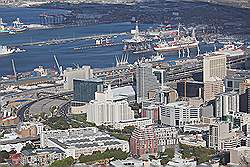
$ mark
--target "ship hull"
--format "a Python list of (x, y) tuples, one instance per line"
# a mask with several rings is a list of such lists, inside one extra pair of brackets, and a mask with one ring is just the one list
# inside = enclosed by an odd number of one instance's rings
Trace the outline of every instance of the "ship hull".
[(197, 47), (199, 43), (197, 42), (198, 43), (184, 44), (172, 46), (162, 47), (154, 47), (154, 50), (160, 52), (161, 52), (176, 51), (188, 48), (195, 48)]

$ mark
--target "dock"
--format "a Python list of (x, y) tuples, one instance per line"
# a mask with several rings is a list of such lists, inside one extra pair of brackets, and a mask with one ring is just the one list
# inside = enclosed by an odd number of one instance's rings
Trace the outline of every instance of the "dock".
[(127, 32), (123, 32), (119, 33), (115, 33), (105, 34), (96, 35), (86, 36), (70, 38), (58, 39), (54, 39), (42, 41), (34, 42), (22, 43), (18, 43), (9, 45), (7, 46), (13, 47), (28, 46), (32, 46), (39, 45), (37, 46), (52, 45), (56, 45), (69, 42), (73, 42), (83, 40), (88, 40), (100, 38), (110, 38), (114, 36), (119, 36), (126, 35), (129, 33)]

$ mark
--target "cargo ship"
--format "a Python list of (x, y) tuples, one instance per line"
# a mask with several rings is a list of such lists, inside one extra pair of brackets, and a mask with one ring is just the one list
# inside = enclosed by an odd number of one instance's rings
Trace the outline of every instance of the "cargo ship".
[(174, 51), (181, 50), (189, 48), (194, 48), (198, 47), (199, 43), (200, 42), (196, 39), (194, 30), (193, 28), (193, 32), (191, 36), (187, 36), (187, 37), (183, 36), (181, 37), (178, 29), (178, 35), (171, 41), (161, 41), (157, 44), (154, 46), (154, 50), (159, 52), (163, 52)]
[(11, 54), (15, 52), (15, 49), (8, 48), (7, 46), (0, 46), (0, 56)]
[(229, 44), (224, 45), (224, 47), (215, 52), (227, 55), (229, 57), (243, 56), (245, 53), (245, 52), (242, 48), (243, 45), (237, 46), (231, 43)]

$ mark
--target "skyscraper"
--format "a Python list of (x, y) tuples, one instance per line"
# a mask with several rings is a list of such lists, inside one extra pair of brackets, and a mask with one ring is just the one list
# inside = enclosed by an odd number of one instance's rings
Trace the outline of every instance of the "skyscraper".
[(148, 93), (150, 90), (157, 89), (160, 85), (158, 81), (156, 76), (153, 75), (152, 67), (151, 64), (143, 63), (138, 66), (136, 72), (136, 84), (137, 102), (139, 103), (144, 100), (147, 100), (148, 98)]
[(214, 53), (210, 54), (208, 54), (204, 56), (203, 61), (203, 82), (211, 81), (210, 80), (210, 78), (217, 77), (223, 80), (225, 78), (226, 74), (226, 70), (227, 70), (226, 66), (227, 58), (226, 60), (226, 55), (222, 54)]
[(88, 102), (95, 99), (95, 92), (99, 91), (103, 91), (103, 81), (100, 79), (75, 79), (73, 80), (74, 90), (74, 99), (75, 101), (84, 102)]

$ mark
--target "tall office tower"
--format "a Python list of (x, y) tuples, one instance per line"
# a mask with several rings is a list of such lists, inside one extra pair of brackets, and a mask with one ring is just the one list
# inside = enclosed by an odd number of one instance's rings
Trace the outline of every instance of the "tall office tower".
[(108, 90), (107, 90), (103, 92), (96, 92), (95, 99), (96, 100), (93, 100), (88, 104), (87, 119), (89, 122), (93, 122), (97, 125), (107, 124), (108, 125), (112, 125), (121, 121), (134, 119), (134, 113), (129, 106), (128, 102), (123, 97), (119, 100), (118, 97), (114, 97), (110, 86), (109, 86)]
[(226, 55), (222, 54), (214, 53), (210, 54), (208, 54), (204, 56), (203, 63), (203, 81), (204, 83), (211, 80), (210, 79), (210, 78), (217, 77), (221, 78), (223, 80), (225, 78), (227, 69), (226, 66), (227, 58), (226, 60)]
[(146, 127), (139, 127), (134, 130), (130, 139), (130, 146), (131, 154), (134, 156), (141, 156), (145, 154), (157, 154), (158, 152), (158, 140), (153, 126), (148, 126)]
[(196, 106), (190, 106), (188, 102), (182, 101), (177, 101), (179, 102), (170, 103), (166, 105), (160, 107), (161, 113), (161, 123), (164, 125), (168, 125), (178, 127), (183, 127), (184, 125), (191, 124), (199, 124), (200, 122), (200, 107)]
[(63, 74), (64, 82), (64, 89), (67, 90), (72, 91), (73, 89), (73, 80), (76, 79), (89, 79), (93, 77), (93, 71), (90, 66), (83, 66), (83, 67), (74, 69), (70, 68), (66, 68), (68, 69), (64, 70)]
[(136, 84), (137, 102), (140, 103), (141, 103), (141, 101), (147, 100), (149, 96), (148, 97), (148, 93), (150, 90), (157, 89), (160, 85), (158, 81), (156, 76), (153, 75), (152, 68), (151, 64), (145, 63), (138, 65), (136, 72)]
[(73, 80), (74, 90), (74, 101), (85, 102), (90, 102), (90, 101), (95, 99), (95, 92), (102, 92), (103, 90), (103, 81), (100, 79), (75, 79)]
[(224, 93), (223, 93), (216, 95), (215, 106), (216, 112), (216, 117), (221, 118), (221, 119), (226, 121), (229, 116), (233, 117), (234, 113), (239, 112), (239, 94), (236, 92), (226, 92)]
[(210, 78), (210, 81), (205, 82), (204, 85), (204, 101), (206, 102), (210, 102), (208, 101), (213, 100), (215, 99), (215, 95), (219, 94), (220, 93), (224, 92), (225, 88), (224, 87), (224, 83), (221, 79), (217, 77)]
[(246, 93), (241, 94), (240, 97), (240, 105), (239, 103), (240, 107), (240, 112), (250, 113), (250, 88), (247, 88), (244, 92)]

